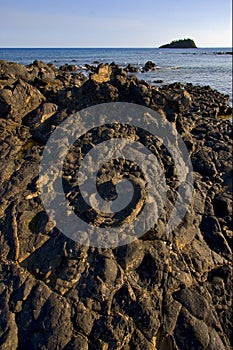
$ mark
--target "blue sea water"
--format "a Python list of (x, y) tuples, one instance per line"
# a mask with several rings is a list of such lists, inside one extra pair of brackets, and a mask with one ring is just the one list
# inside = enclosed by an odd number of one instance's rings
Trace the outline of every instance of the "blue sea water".
[(44, 61), (46, 63), (52, 63), (58, 66), (68, 63), (77, 65), (80, 71), (85, 63), (91, 64), (95, 61), (102, 63), (109, 63), (113, 62), (125, 66), (129, 63), (138, 67), (142, 67), (148, 60), (155, 62), (158, 68), (156, 71), (137, 74), (140, 78), (152, 83), (156, 80), (162, 80), (165, 84), (174, 82), (191, 83), (195, 85), (208, 85), (225, 94), (230, 95), (232, 103), (232, 55), (217, 55), (216, 52), (222, 52), (231, 51), (231, 48), (209, 48), (187, 49), (169, 49), (147, 48), (29, 48), (0, 48), (0, 59), (26, 64), (30, 64), (36, 59)]

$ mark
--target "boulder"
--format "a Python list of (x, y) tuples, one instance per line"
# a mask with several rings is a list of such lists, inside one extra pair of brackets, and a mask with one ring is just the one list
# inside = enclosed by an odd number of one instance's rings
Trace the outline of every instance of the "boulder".
[(19, 121), (25, 116), (29, 113), (37, 108), (45, 99), (44, 97), (37, 88), (31, 85), (20, 79), (10, 88), (0, 90), (0, 117), (4, 118), (8, 117), (15, 121)]
[(129, 64), (125, 67), (125, 71), (131, 73), (135, 73), (139, 72), (139, 68), (136, 67), (131, 64)]
[(58, 107), (56, 104), (47, 102), (45, 102), (41, 104), (40, 107), (28, 114), (23, 120), (24, 125), (28, 125), (29, 127), (33, 127), (38, 126), (56, 113), (58, 109)]
[(31, 77), (30, 73), (26, 67), (22, 65), (17, 63), (0, 60), (0, 89), (4, 88), (6, 85), (9, 86), (13, 84), (16, 80), (21, 79), (25, 81), (29, 81)]
[(108, 65), (102, 65), (102, 64), (98, 66), (95, 74), (92, 74), (90, 78), (94, 81), (98, 83), (102, 83), (109, 82), (111, 78), (112, 70), (112, 68)]
[(147, 61), (145, 64), (145, 65), (142, 69), (143, 74), (145, 72), (153, 71), (156, 70), (156, 64), (151, 61)]
[(77, 67), (76, 65), (72, 65), (66, 64), (59, 67), (60, 72), (61, 71), (64, 72), (75, 72), (77, 71)]
[(162, 84), (164, 81), (160, 79), (156, 79), (158, 80), (154, 80), (154, 83), (158, 84)]

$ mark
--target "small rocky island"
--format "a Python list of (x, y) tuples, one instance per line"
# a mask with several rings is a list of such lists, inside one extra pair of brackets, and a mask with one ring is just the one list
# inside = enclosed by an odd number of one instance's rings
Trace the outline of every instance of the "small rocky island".
[(197, 48), (196, 44), (195, 43), (193, 39), (187, 38), (189, 39), (185, 39), (175, 40), (168, 44), (163, 45), (158, 48)]

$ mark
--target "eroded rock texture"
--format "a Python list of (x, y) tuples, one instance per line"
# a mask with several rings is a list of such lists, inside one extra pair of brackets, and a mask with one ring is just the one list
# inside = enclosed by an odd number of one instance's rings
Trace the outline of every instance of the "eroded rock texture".
[[(28, 67), (0, 61), (0, 129), (1, 135), (0, 154), (1, 158), (0, 191), (0, 246), (1, 262), (0, 285), (0, 348), (5, 350), (112, 349), (205, 350), (230, 349), (231, 315), (231, 287), (232, 195), (231, 157), (232, 145), (231, 122), (222, 118), (231, 113), (227, 97), (208, 87), (196, 87), (189, 84), (184, 86), (178, 83), (158, 88), (136, 78), (114, 64), (100, 67), (88, 78), (70, 71), (67, 67), (59, 70), (52, 66), (37, 61)], [(82, 246), (60, 233), (48, 218), (41, 201), (38, 185), (38, 169), (44, 145), (55, 128), (72, 113), (95, 104), (112, 101), (124, 101), (144, 105), (158, 111), (174, 124), (188, 147), (194, 170), (194, 191), (192, 202), (182, 223), (169, 236), (165, 232), (165, 225), (172, 205), (176, 183), (172, 162), (167, 153), (154, 143), (160, 153), (166, 174), (168, 190), (167, 205), (155, 227), (131, 244), (112, 249), (96, 248)], [(95, 133), (82, 141), (84, 148), (97, 137)], [(137, 135), (137, 130), (117, 130), (121, 133)], [(106, 131), (111, 133), (118, 132), (113, 128)]]

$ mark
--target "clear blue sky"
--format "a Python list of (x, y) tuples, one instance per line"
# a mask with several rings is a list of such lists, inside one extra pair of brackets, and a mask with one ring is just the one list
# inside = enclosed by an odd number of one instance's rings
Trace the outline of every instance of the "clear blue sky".
[(231, 31), (231, 0), (125, 0), (15, 0), (0, 0), (0, 47), (155, 47), (178, 38), (190, 37), (194, 39), (199, 47), (228, 47), (232, 46)]

